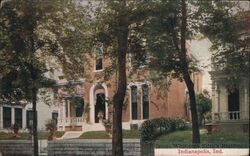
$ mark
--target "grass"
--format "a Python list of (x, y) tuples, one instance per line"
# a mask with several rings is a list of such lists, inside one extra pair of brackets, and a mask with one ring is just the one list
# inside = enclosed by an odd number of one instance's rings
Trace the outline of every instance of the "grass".
[[(15, 138), (13, 133), (10, 133), (0, 132), (0, 140), (17, 140), (15, 139), (24, 140), (30, 140), (31, 138), (30, 134), (28, 133), (22, 133), (18, 134), (20, 135), (20, 138)], [(38, 132), (38, 139), (47, 139), (49, 134), (48, 132)], [(64, 133), (65, 132), (62, 132), (58, 131), (57, 133), (56, 131), (56, 136), (57, 138), (61, 137)]]
[[(87, 132), (82, 134), (79, 138), (80, 139), (110, 139), (110, 137), (106, 131), (90, 131), (92, 132)], [(139, 133), (139, 131), (137, 130), (123, 130), (123, 138), (126, 139), (138, 139), (140, 138)]]
[[(230, 148), (235, 147), (239, 148), (242, 147), (249, 147), (249, 134), (247, 133), (219, 133), (215, 134), (203, 134), (199, 137), (201, 137), (201, 143), (203, 147), (208, 145), (222, 147), (226, 147)], [(160, 137), (156, 142), (156, 146), (159, 147), (170, 147), (182, 146), (191, 145), (192, 141), (192, 132), (189, 130), (185, 130), (187, 131), (177, 131)]]

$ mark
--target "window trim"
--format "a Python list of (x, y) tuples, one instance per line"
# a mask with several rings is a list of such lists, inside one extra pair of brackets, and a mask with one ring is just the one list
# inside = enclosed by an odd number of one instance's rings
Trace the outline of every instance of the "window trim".
[[(142, 82), (131, 82), (128, 86), (129, 96), (130, 112), (130, 122), (132, 123), (136, 123), (140, 121), (146, 120), (147, 119), (143, 119), (143, 102), (142, 87), (143, 85), (147, 85), (148, 89), (148, 110), (149, 108), (148, 115), (148, 119), (150, 119), (150, 113), (151, 115), (150, 110), (151, 106), (150, 105), (151, 102), (150, 101), (151, 96), (150, 95), (151, 85), (152, 87), (151, 82), (146, 81)], [(137, 115), (137, 119), (132, 119), (132, 104), (131, 95), (132, 97), (131, 90), (131, 86), (136, 86), (137, 88), (137, 95), (138, 97), (138, 93), (141, 92), (140, 96), (139, 98), (141, 103), (140, 104), (140, 109), (141, 113), (139, 114), (140, 118), (139, 120), (138, 115), (138, 114)], [(138, 113), (138, 100), (137, 102), (137, 113)]]
[[(103, 44), (102, 44), (96, 48), (94, 49), (96, 49), (95, 52), (95, 57), (94, 68), (94, 72), (100, 72), (104, 70), (104, 55)], [(98, 61), (97, 56), (97, 50), (100, 50), (101, 51), (100, 56), (102, 58), (98, 58), (101, 59), (102, 68), (100, 69), (95, 68), (97, 67), (97, 59)]]
[[(131, 111), (131, 120), (138, 120), (138, 86), (136, 85), (131, 85), (130, 88), (130, 97)], [(132, 87), (135, 87), (136, 89), (136, 117), (137, 118), (133, 119), (133, 113), (134, 115), (133, 110), (134, 106), (133, 108), (132, 95)]]
[[(142, 120), (146, 120), (150, 118), (150, 88), (148, 84), (147, 83), (143, 83), (142, 85), (141, 83), (141, 118)], [(143, 87), (144, 85), (147, 86), (148, 90), (148, 118), (144, 118), (144, 104), (143, 101), (144, 103), (143, 98)]]

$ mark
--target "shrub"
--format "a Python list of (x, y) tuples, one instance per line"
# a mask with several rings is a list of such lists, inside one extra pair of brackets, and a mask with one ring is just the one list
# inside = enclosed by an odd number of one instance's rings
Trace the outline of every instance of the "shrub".
[(138, 130), (138, 124), (130, 124), (130, 129), (133, 130)]
[(160, 118), (155, 118), (150, 120), (146, 120), (141, 126), (140, 130), (141, 136), (142, 141), (151, 141), (162, 135), (164, 135), (170, 132), (178, 130), (182, 130), (186, 129), (186, 125), (184, 120), (180, 119), (166, 118), (162, 117)]
[(50, 119), (48, 120), (47, 120), (45, 125), (46, 129), (47, 130), (52, 131), (56, 131), (57, 127), (57, 124), (55, 120), (51, 119)]

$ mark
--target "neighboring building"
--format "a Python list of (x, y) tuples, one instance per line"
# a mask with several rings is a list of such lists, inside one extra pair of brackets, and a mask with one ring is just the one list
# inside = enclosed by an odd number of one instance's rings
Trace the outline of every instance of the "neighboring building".
[[(15, 104), (5, 103), (2, 102), (0, 105), (0, 131), (2, 130), (9, 131), (12, 125), (13, 126), (16, 122), (21, 128), (22, 129), (28, 131), (28, 128), (32, 126), (33, 121), (32, 123), (33, 118), (32, 114), (33, 114), (32, 108), (32, 104), (30, 103)], [(58, 113), (58, 109), (56, 106), (47, 104), (43, 101), (42, 100), (37, 102), (38, 130), (39, 131), (44, 131), (46, 130), (45, 125), (47, 120), (52, 119), (58, 120), (57, 119)], [(53, 91), (51, 94), (53, 95)]]
[[(218, 66), (210, 72), (212, 80), (212, 118), (213, 120), (211, 124), (212, 131), (229, 131), (233, 132), (240, 131), (249, 132), (249, 96), (250, 98), (249, 89), (250, 84), (249, 77), (249, 73), (242, 73), (239, 77), (239, 82), (235, 89), (229, 91), (227, 82), (228, 76), (223, 70), (224, 69)], [(236, 16), (238, 22), (244, 22), (245, 26), (241, 33), (242, 37), (250, 37), (250, 11), (243, 12), (239, 12)], [(245, 52), (249, 54), (249, 48)]]
[(248, 76), (244, 77), (242, 77), (240, 82), (236, 89), (234, 91), (230, 91), (227, 89), (226, 78), (227, 80), (227, 75), (221, 71), (213, 71), (212, 73), (211, 71), (212, 81), (212, 117), (213, 121), (212, 125), (214, 125), (214, 131), (243, 131), (248, 132), (249, 128), (249, 78)]

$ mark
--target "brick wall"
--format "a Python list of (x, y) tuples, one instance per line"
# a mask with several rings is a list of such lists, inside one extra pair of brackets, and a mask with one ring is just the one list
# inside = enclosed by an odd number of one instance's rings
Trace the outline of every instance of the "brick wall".
[(0, 153), (4, 156), (31, 156), (32, 154), (32, 142), (29, 140), (0, 140)]

